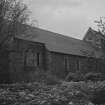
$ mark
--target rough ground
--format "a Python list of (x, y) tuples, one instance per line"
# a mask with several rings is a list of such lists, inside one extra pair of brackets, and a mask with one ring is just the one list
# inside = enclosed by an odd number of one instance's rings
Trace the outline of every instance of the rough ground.
[[(91, 102), (94, 102), (95, 98), (97, 101), (98, 95), (96, 98), (96, 92), (100, 94), (101, 90), (103, 90), (102, 92), (102, 94), (105, 88), (105, 81), (102, 82), (96, 82), (98, 83), (89, 82), (88, 83), (82, 82), (62, 82), (61, 84), (55, 85), (47, 85), (36, 82), (32, 83), (18, 83), (9, 85), (4, 84), (0, 85), (0, 105), (95, 105)], [(100, 95), (99, 97), (101, 98)], [(101, 101), (102, 103), (102, 100)]]

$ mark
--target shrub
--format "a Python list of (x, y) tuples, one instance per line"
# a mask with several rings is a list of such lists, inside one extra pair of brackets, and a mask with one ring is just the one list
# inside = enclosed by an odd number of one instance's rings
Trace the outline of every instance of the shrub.
[(105, 81), (100, 81), (96, 82), (89, 82), (87, 83), (88, 91), (87, 92), (91, 94), (90, 100), (95, 104), (100, 105), (101, 104), (105, 104)]
[(66, 87), (64, 88), (63, 89), (63, 93), (68, 99), (83, 100), (87, 100), (88, 102), (88, 100), (96, 105), (105, 104), (105, 81), (101, 81), (95, 82), (90, 81), (86, 82), (83, 81), (79, 82), (63, 82), (61, 86), (62, 87)]
[(75, 81), (73, 82), (83, 81), (84, 79), (83, 75), (79, 72), (74, 73), (70, 72), (69, 73), (66, 78), (65, 80), (68, 81)]
[(88, 80), (95, 81), (100, 81), (104, 80), (104, 75), (101, 73), (97, 73), (89, 72), (91, 73), (87, 73), (84, 77), (84, 78), (87, 82)]

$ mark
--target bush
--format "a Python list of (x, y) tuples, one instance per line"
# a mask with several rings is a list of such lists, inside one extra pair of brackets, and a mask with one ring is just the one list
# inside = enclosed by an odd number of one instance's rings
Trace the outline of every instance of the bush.
[(69, 73), (66, 78), (65, 80), (68, 81), (75, 81), (73, 82), (83, 81), (84, 79), (83, 75), (79, 72), (74, 73), (70, 72)]
[(95, 81), (100, 81), (104, 80), (105, 77), (104, 76), (102, 73), (95, 73), (89, 72), (91, 73), (87, 73), (84, 77), (84, 78), (87, 82), (88, 80)]
[(95, 82), (90, 81), (86, 82), (83, 81), (79, 82), (63, 82), (61, 86), (62, 87), (66, 87), (61, 90), (63, 90), (63, 94), (69, 99), (82, 100), (88, 101), (88, 100), (96, 105), (105, 104), (105, 81), (101, 81)]
[(90, 94), (91, 94), (90, 100), (95, 104), (100, 105), (101, 104), (105, 104), (105, 81), (99, 81), (97, 82), (89, 82), (87, 83), (88, 91), (86, 91)]

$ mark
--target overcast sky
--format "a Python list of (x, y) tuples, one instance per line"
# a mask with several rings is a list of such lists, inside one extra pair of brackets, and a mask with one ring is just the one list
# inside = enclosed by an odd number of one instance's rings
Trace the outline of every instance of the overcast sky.
[(38, 27), (55, 32), (70, 36), (81, 39), (84, 35), (88, 28), (88, 27), (92, 26), (92, 27), (96, 26), (94, 24), (93, 26), (94, 20), (99, 19), (100, 16), (105, 16), (105, 0), (24, 0), (27, 4), (29, 8), (32, 12), (32, 19), (36, 19), (38, 22)]

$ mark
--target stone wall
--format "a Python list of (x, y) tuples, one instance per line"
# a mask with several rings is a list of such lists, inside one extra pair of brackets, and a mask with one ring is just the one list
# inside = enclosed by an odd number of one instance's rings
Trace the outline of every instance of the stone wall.
[(0, 50), (0, 83), (9, 83), (10, 82), (9, 75), (9, 68), (8, 70), (9, 66), (9, 61), (8, 56), (9, 52), (7, 50), (1, 49)]
[[(44, 57), (44, 45), (40, 43), (34, 43), (29, 41), (25, 41), (20, 39), (15, 39), (14, 42), (13, 50), (11, 52), (9, 56), (10, 62), (10, 72), (11, 76), (10, 74), (11, 79), (13, 82), (18, 81), (33, 81), (35, 80), (36, 72), (40, 70), (43, 70), (44, 68), (44, 61), (43, 63)], [(30, 66), (32, 65), (27, 65), (26, 62), (26, 55), (27, 49), (32, 49), (32, 50), (35, 54), (39, 53), (40, 55), (40, 57), (38, 62), (39, 62), (38, 66), (34, 65)], [(37, 62), (37, 59), (36, 60)]]
[(51, 64), (51, 69), (52, 73), (61, 78), (65, 78), (69, 72), (73, 72), (74, 73), (78, 71), (79, 71), (84, 74), (91, 72), (95, 72), (94, 73), (98, 72), (105, 73), (105, 61), (104, 61), (97, 59), (84, 57), (80, 56), (72, 55), (63, 54), (59, 53), (51, 52), (51, 62), (50, 66)]

